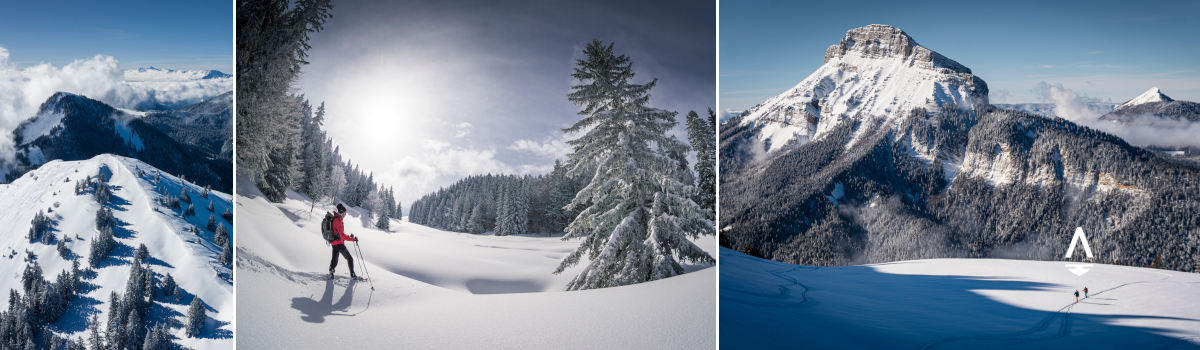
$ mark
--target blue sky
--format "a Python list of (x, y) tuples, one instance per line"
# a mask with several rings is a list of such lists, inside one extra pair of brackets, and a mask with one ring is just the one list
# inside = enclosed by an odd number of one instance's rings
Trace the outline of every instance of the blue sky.
[[(703, 113), (716, 105), (715, 2), (683, 0), (673, 1), (485, 1), (368, 1), (336, 2), (324, 30), (312, 35), (310, 55), (299, 88), (316, 105), (325, 102), (328, 111), (325, 128), (343, 154), (388, 186), (394, 186), (398, 198), (406, 207), (418, 198), (469, 175), (492, 173), (542, 174), (552, 169), (553, 162), (570, 151), (562, 130), (582, 118), (566, 97), (575, 83), (569, 75), (585, 44), (596, 38), (606, 43), (615, 42), (614, 52), (630, 56), (638, 84), (660, 79), (651, 92), (650, 106), (679, 112), (680, 122), (690, 109)], [(675, 135), (687, 140), (681, 123)]]
[(822, 65), (826, 48), (839, 42), (848, 30), (872, 24), (888, 24), (905, 31), (919, 44), (964, 64), (990, 85), (993, 103), (1040, 102), (1031, 88), (1040, 81), (1061, 85), (1082, 95), (1122, 103), (1157, 85), (1171, 98), (1200, 102), (1200, 1), (1129, 2), (1122, 1), (1074, 2), (951, 1), (935, 2), (861, 1), (847, 2), (825, 1), (723, 1), (720, 5), (720, 75), (719, 102), (722, 110), (745, 110), (797, 84)]
[(45, 1), (7, 1), (0, 12), (0, 47), (6, 48), (10, 55), (8, 63), (19, 69), (45, 62), (61, 67), (78, 59), (87, 59), (99, 54), (111, 56), (120, 62), (123, 69), (143, 68), (151, 66), (174, 69), (213, 69), (228, 73), (233, 72), (233, 1)]

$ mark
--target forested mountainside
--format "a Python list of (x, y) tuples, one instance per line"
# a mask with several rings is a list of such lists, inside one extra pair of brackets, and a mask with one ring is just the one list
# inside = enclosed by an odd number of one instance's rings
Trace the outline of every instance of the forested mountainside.
[(182, 176), (191, 181), (227, 193), (232, 187), (232, 162), (228, 159), (222, 159), (195, 146), (181, 143), (143, 120), (143, 113), (114, 108), (102, 102), (71, 93), (60, 92), (53, 95), (42, 104), (37, 115), (21, 123), (12, 133), (17, 152), (14, 163), (4, 165), (8, 168), (5, 181), (9, 182), (50, 160), (59, 159), (66, 161), (88, 159), (97, 155), (107, 153), (136, 158), (165, 171)]

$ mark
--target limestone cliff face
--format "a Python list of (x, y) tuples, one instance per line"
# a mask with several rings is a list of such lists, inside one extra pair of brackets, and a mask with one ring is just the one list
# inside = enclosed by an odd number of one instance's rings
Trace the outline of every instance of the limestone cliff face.
[(850, 30), (840, 42), (827, 50), (824, 65), (793, 88), (746, 111), (741, 119), (741, 125), (756, 128), (758, 146), (770, 153), (793, 148), (820, 138), (844, 122), (865, 122), (874, 120), (892, 128), (899, 127), (912, 112), (919, 109), (938, 115), (951, 114), (972, 119), (977, 108), (988, 105), (988, 89), (985, 82), (972, 74), (970, 69), (918, 44), (902, 30), (890, 26), (877, 24)]

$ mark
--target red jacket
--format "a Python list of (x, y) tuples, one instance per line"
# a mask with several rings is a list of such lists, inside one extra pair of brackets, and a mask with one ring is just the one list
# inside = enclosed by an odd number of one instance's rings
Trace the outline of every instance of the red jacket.
[(333, 245), (341, 245), (345, 243), (345, 241), (355, 241), (354, 238), (345, 234), (343, 224), (343, 218), (340, 213), (334, 213), (334, 218), (332, 222), (332, 229), (340, 238), (330, 243)]

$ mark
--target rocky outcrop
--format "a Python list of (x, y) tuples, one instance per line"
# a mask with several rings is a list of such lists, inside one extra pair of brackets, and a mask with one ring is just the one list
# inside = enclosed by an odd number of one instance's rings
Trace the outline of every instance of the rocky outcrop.
[(824, 62), (828, 63), (831, 59), (843, 57), (848, 53), (855, 53), (866, 58), (896, 58), (912, 60), (918, 67), (926, 69), (945, 69), (952, 72), (970, 74), (972, 73), (970, 69), (944, 56), (917, 44), (908, 34), (901, 30), (888, 25), (874, 24), (864, 27), (850, 30), (840, 43), (832, 46), (827, 49)]

